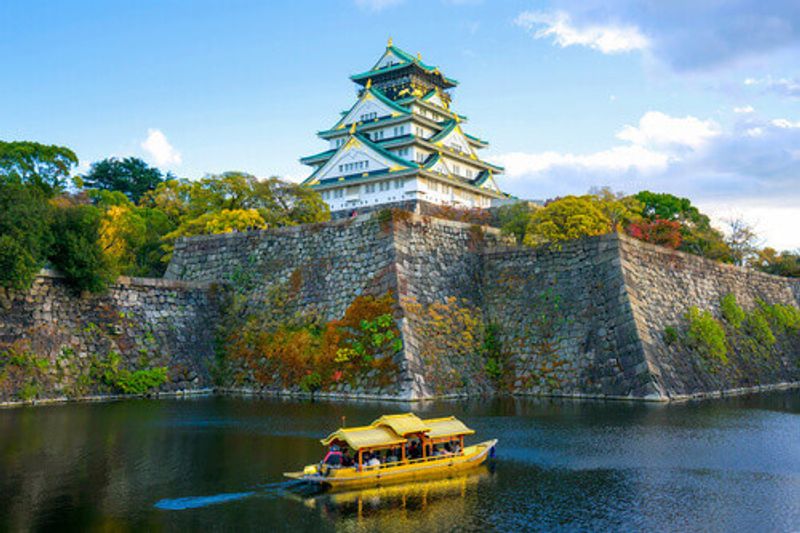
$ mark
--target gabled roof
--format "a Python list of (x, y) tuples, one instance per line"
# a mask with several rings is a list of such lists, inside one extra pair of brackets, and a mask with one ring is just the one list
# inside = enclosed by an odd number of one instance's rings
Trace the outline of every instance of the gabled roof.
[(475, 186), (497, 192), (502, 192), (494, 179), (493, 175), (490, 171), (483, 170), (473, 182)]
[(405, 436), (415, 433), (424, 432), (431, 438), (456, 437), (476, 433), (462, 422), (453, 416), (441, 418), (422, 420), (412, 413), (383, 416), (368, 426), (348, 428), (341, 428), (320, 441), (323, 445), (328, 446), (336, 442), (344, 443), (353, 450), (369, 448), (393, 446), (407, 442)]
[(424, 421), (430, 428), (428, 435), (431, 438), (438, 438), (452, 436), (457, 436), (474, 434), (476, 432), (469, 428), (462, 422), (453, 416), (435, 419), (429, 419)]
[(342, 113), (341, 117), (331, 129), (336, 129), (344, 126), (347, 124), (346, 119), (359, 104), (372, 98), (374, 98), (388, 107), (395, 112), (401, 114), (411, 114), (410, 110), (398, 104), (383, 94), (380, 90), (371, 88), (365, 90), (353, 105), (347, 111)]
[[(448, 85), (454, 86), (459, 83), (455, 80), (444, 76), (436, 66), (429, 65), (425, 63), (418, 57), (416, 57), (393, 45), (390, 41), (382, 55), (370, 70), (357, 74), (351, 76), (350, 79), (356, 82), (364, 81), (376, 75), (394, 71), (411, 66), (415, 66), (428, 73), (440, 76), (443, 82)], [(399, 59), (398, 63), (391, 65), (384, 66), (379, 68), (384, 58), (390, 54)]]
[(302, 184), (310, 185), (319, 180), (318, 175), (327, 170), (330, 166), (332, 161), (336, 160), (339, 155), (363, 145), (368, 150), (396, 164), (395, 166), (387, 165), (392, 169), (398, 169), (396, 170), (421, 167), (417, 163), (407, 160), (371, 141), (359, 133), (355, 133), (350, 135), (349, 139), (339, 147), (329, 159), (322, 165), (317, 168)]
[(303, 164), (310, 164), (314, 162), (324, 161), (330, 158), (336, 153), (337, 149), (333, 148), (322, 152), (301, 158), (300, 161)]
[(412, 413), (404, 413), (406, 414), (385, 415), (376, 420), (371, 424), (374, 426), (379, 426), (381, 425), (389, 427), (397, 434), (405, 437), (410, 434), (425, 432), (431, 429), (418, 417)]
[(342, 442), (347, 444), (351, 449), (356, 450), (381, 446), (389, 446), (405, 443), (406, 439), (398, 435), (390, 428), (382, 426), (362, 426), (364, 427), (344, 428), (340, 429), (321, 440), (322, 445), (327, 446), (335, 442)]

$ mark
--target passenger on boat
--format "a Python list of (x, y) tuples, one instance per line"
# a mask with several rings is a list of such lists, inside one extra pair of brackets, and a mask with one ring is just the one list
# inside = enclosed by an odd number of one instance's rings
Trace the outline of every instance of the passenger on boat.
[(408, 457), (412, 459), (422, 458), (422, 450), (420, 446), (418, 441), (414, 440), (410, 444), (407, 451), (408, 453)]
[(337, 468), (341, 467), (343, 462), (343, 455), (337, 446), (332, 446), (329, 451), (326, 455), (322, 462), (330, 467)]
[(345, 467), (351, 467), (354, 465), (354, 461), (352, 457), (349, 453), (349, 450), (345, 450), (342, 457), (342, 466)]
[(373, 467), (377, 467), (381, 465), (381, 462), (378, 457), (377, 454), (370, 454), (370, 456), (366, 463), (366, 466), (371, 468)]

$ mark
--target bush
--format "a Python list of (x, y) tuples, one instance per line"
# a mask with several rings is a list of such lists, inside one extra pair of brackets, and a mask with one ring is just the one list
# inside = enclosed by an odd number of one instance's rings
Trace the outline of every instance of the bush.
[(116, 276), (101, 248), (99, 233), (102, 213), (98, 208), (88, 205), (70, 205), (56, 208), (54, 214), (54, 222), (52, 230), (55, 241), (50, 254), (50, 261), (67, 278), (67, 282), (76, 289), (101, 293)]
[(759, 308), (764, 314), (773, 326), (777, 333), (788, 334), (795, 334), (800, 333), (800, 309), (791, 305), (777, 304), (769, 305), (762, 301), (758, 301)]
[(689, 324), (686, 336), (688, 345), (706, 358), (718, 360), (723, 363), (728, 363), (728, 348), (725, 330), (719, 322), (713, 316), (709, 311), (701, 311), (696, 307), (692, 306), (686, 314), (686, 318)]
[(771, 328), (766, 314), (759, 308), (755, 308), (747, 314), (743, 322), (743, 329), (748, 336), (759, 346), (771, 347), (775, 344), (777, 340)]
[(50, 209), (42, 192), (34, 186), (15, 183), (0, 183), (0, 257), (0, 286), (16, 289), (25, 289), (29, 287), (39, 269), (43, 266), (52, 238), (49, 225)]
[(32, 252), (14, 238), (9, 235), (2, 235), (0, 238), (0, 286), (20, 290), (28, 288), (31, 284), (40, 268), (40, 262), (30, 253)]
[(720, 308), (723, 318), (732, 326), (737, 329), (739, 329), (745, 317), (745, 312), (738, 304), (735, 295), (732, 293), (728, 293), (720, 300)]
[(144, 368), (132, 371), (120, 367), (121, 357), (117, 352), (111, 351), (104, 361), (94, 361), (92, 372), (101, 383), (111, 388), (115, 393), (142, 395), (166, 383), (168, 379), (167, 367)]

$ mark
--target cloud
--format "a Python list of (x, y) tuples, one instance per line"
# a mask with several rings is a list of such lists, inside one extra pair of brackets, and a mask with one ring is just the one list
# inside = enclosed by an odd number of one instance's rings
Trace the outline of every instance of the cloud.
[(583, 46), (597, 50), (605, 54), (611, 54), (627, 52), (647, 48), (648, 44), (647, 38), (639, 32), (638, 28), (634, 26), (604, 25), (594, 25), (590, 24), (577, 26), (573, 23), (569, 14), (563, 11), (550, 12), (532, 11), (527, 11), (520, 14), (515, 20), (515, 24), (531, 31), (536, 39), (552, 37), (554, 43), (562, 47), (577, 46)]
[(753, 113), (755, 110), (752, 106), (748, 105), (744, 106), (738, 107), (733, 108), (734, 113), (741, 114)]
[(700, 150), (707, 145), (709, 141), (719, 134), (719, 127), (715, 122), (708, 120), (701, 120), (693, 116), (673, 117), (657, 111), (649, 111), (642, 116), (637, 125), (626, 125), (616, 134), (616, 138), (628, 143), (604, 150), (587, 154), (578, 154), (551, 152), (535, 153), (514, 153), (498, 156), (498, 161), (506, 167), (508, 176), (513, 178), (558, 168), (574, 167), (586, 171), (621, 172), (635, 171), (644, 174), (649, 174), (667, 169), (671, 161), (675, 161), (688, 151), (694, 152)]
[(358, 7), (372, 11), (378, 11), (401, 4), (405, 0), (355, 0), (355, 2)]
[(147, 138), (141, 143), (141, 147), (158, 166), (165, 166), (180, 165), (182, 162), (182, 157), (179, 151), (174, 148), (169, 142), (163, 132), (157, 129), (148, 129)]
[[(786, 118), (761, 119), (752, 113), (736, 115), (737, 121), (725, 128), (713, 121), (691, 116), (675, 117), (652, 110), (642, 116), (637, 124), (622, 126), (614, 136), (615, 140), (608, 149), (583, 153), (559, 152), (517, 152), (500, 155), (492, 159), (506, 168), (506, 178), (500, 184), (517, 196), (542, 199), (568, 194), (580, 194), (599, 184), (630, 193), (645, 189), (667, 192), (691, 198), (698, 205), (714, 205), (719, 212), (726, 206), (734, 206), (745, 213), (742, 207), (759, 205), (764, 219), (764, 235), (773, 246), (800, 247), (800, 233), (780, 232), (776, 216), (785, 221), (790, 213), (799, 213), (800, 199), (800, 121)], [(769, 205), (777, 207), (773, 218)]]
[(738, 61), (742, 59), (800, 47), (800, 3), (795, 0), (779, 0), (767, 2), (762, 0), (704, 1), (578, 0), (554, 0), (553, 10), (548, 12), (522, 12), (516, 20), (519, 25), (535, 31), (538, 38), (552, 36), (558, 46), (579, 45), (589, 46), (605, 53), (646, 49), (649, 55), (679, 70), (703, 70)]
[(792, 78), (781, 78), (775, 79), (771, 77), (763, 78), (746, 78), (743, 85), (750, 86), (760, 86), (765, 92), (769, 92), (785, 96), (795, 98), (800, 98), (800, 81)]

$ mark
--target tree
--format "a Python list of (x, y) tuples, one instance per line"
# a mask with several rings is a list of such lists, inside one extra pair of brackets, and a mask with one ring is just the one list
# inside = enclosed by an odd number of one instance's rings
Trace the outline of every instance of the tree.
[(547, 243), (555, 243), (587, 236), (598, 235), (608, 233), (613, 230), (611, 220), (601, 210), (594, 196), (567, 196), (550, 202), (542, 209), (534, 213), (531, 217), (525, 238), (525, 244), (536, 245)]
[(16, 141), (10, 142), (0, 141), (0, 181), (5, 182), (29, 184), (37, 187), (48, 196), (52, 196), (63, 189), (64, 183), (70, 173), (73, 166), (77, 165), (78, 159), (73, 151), (64, 147), (25, 141)]
[(226, 210), (254, 209), (258, 211), (266, 223), (272, 227), (310, 223), (322, 222), (330, 219), (329, 208), (316, 191), (305, 186), (287, 182), (275, 177), (261, 180), (252, 175), (239, 172), (227, 172), (222, 174), (206, 176), (200, 180), (191, 182), (184, 180), (169, 180), (159, 184), (155, 190), (145, 196), (143, 204), (164, 210), (172, 219), (181, 222), (210, 213)]
[[(93, 163), (88, 173), (83, 176), (82, 180), (85, 187), (120, 192), (126, 195), (132, 202), (137, 203), (146, 192), (154, 190), (165, 178), (160, 170), (154, 167), (150, 167), (146, 162), (138, 158), (128, 157), (121, 160), (113, 157)], [(172, 177), (167, 173), (167, 180)]]
[(51, 213), (43, 192), (36, 186), (13, 182), (9, 183), (0, 182), (0, 256), (0, 286), (18, 289), (25, 289), (29, 287), (39, 269), (43, 266), (52, 241), (49, 223)]
[(513, 235), (518, 245), (524, 242), (531, 216), (540, 208), (531, 202), (521, 201), (512, 204), (501, 206), (497, 211), (496, 217), (497, 223), (505, 235)]
[(102, 251), (99, 232), (103, 212), (96, 206), (71, 204), (65, 200), (55, 207), (52, 228), (54, 240), (49, 259), (58, 270), (65, 275), (68, 283), (77, 290), (86, 290), (92, 292), (102, 292), (116, 276), (112, 266)]
[(756, 256), (750, 258), (749, 263), (752, 267), (767, 273), (782, 276), (800, 278), (800, 250), (795, 252), (785, 251), (779, 253), (773, 248), (767, 247), (757, 252)]
[(749, 224), (740, 217), (729, 219), (725, 221), (727, 225), (727, 234), (725, 241), (728, 246), (732, 260), (737, 265), (744, 265), (757, 253), (760, 240), (753, 226)]
[(597, 203), (598, 208), (604, 213), (609, 220), (613, 230), (619, 231), (631, 224), (640, 221), (642, 217), (643, 205), (635, 196), (627, 196), (623, 193), (619, 192), (615, 193), (608, 187), (603, 187), (599, 189), (595, 188), (590, 189), (589, 194)]
[(646, 219), (630, 224), (626, 229), (627, 234), (642, 241), (674, 249), (680, 248), (681, 240), (681, 226), (679, 222), (672, 220), (667, 220), (657, 219), (653, 221)]
[(633, 196), (642, 204), (642, 216), (652, 221), (659, 219), (676, 221), (681, 224), (681, 241), (680, 250), (716, 260), (730, 262), (732, 259), (729, 247), (725, 242), (723, 234), (712, 226), (709, 217), (699, 211), (696, 207), (692, 205), (690, 200), (665, 193), (655, 193), (648, 191), (642, 191)]

